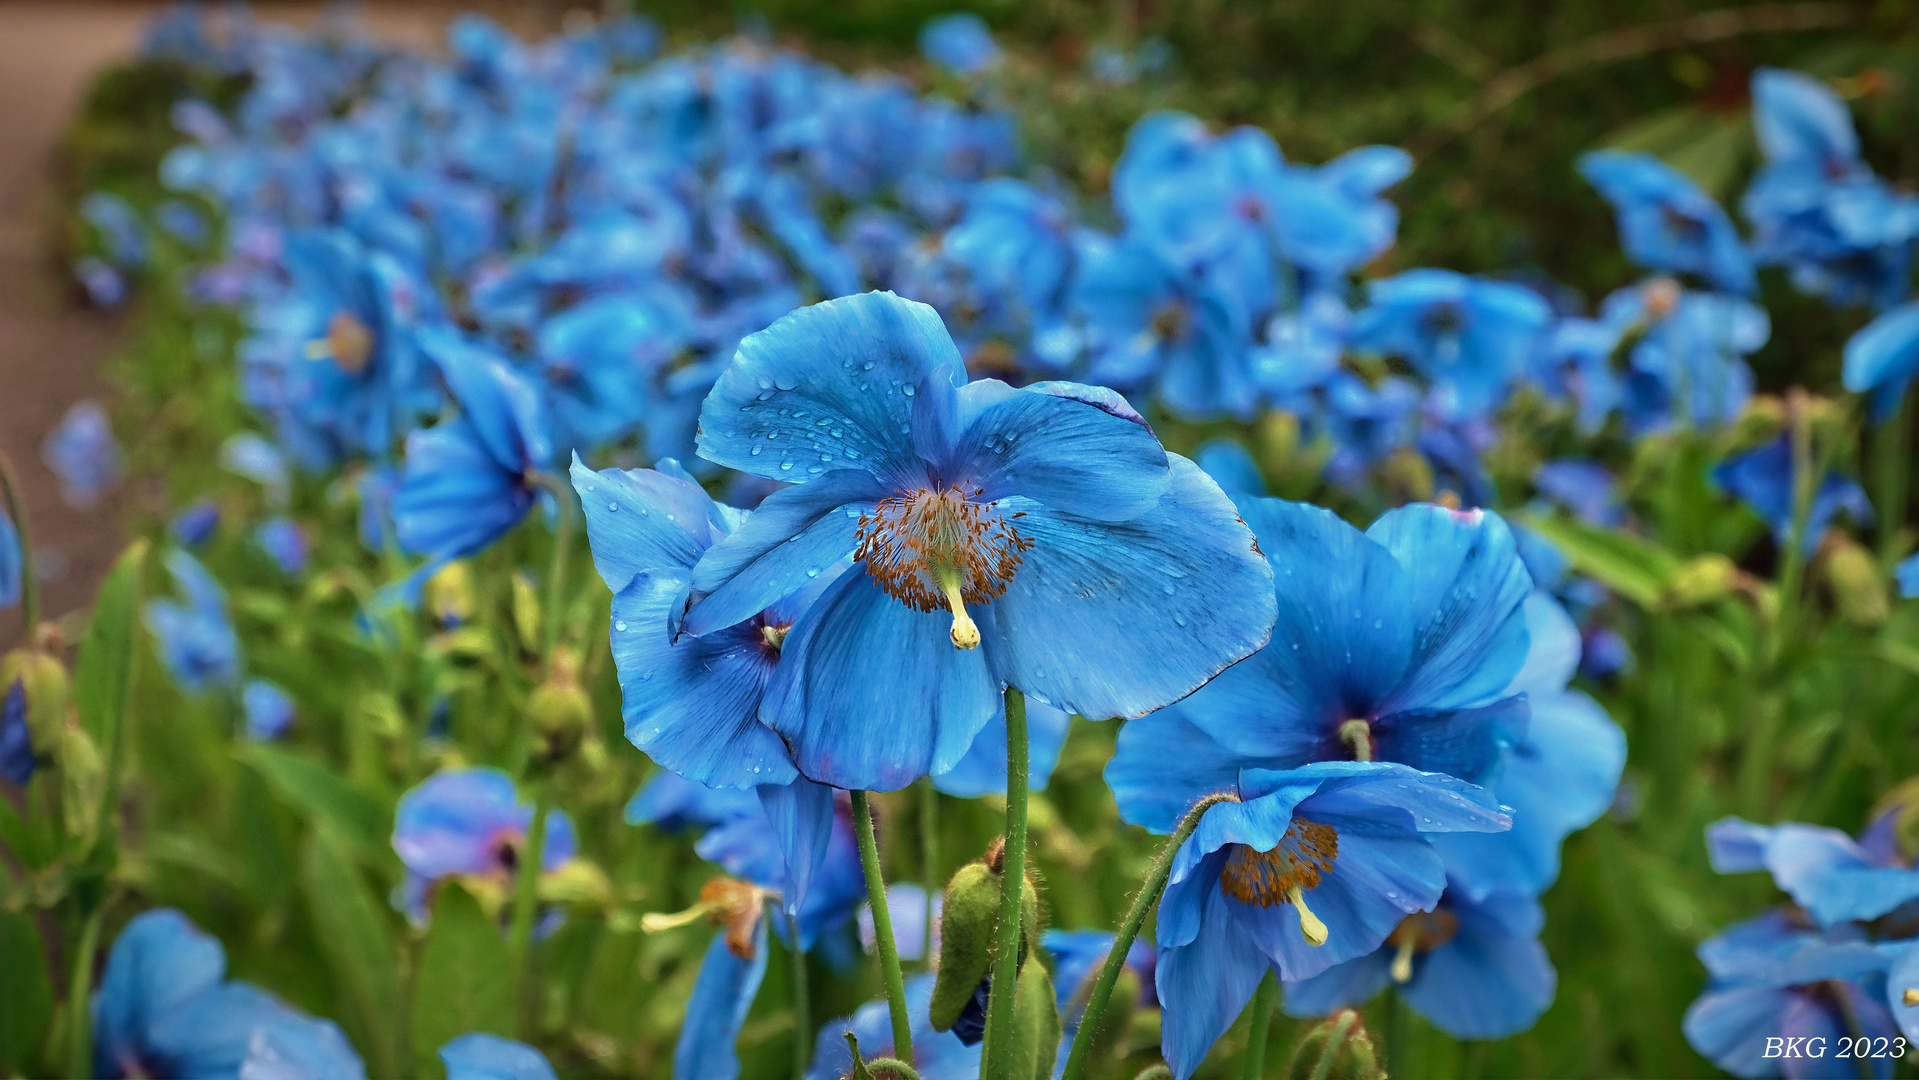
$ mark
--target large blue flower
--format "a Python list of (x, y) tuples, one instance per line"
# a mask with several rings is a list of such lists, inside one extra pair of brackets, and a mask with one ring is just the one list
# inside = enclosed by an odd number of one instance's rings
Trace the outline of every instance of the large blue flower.
[(226, 592), (202, 564), (183, 550), (176, 549), (166, 554), (164, 563), (183, 597), (183, 602), (162, 598), (149, 601), (145, 609), (145, 622), (173, 679), (186, 690), (235, 685), (240, 677), (239, 643), (226, 608)]
[(1357, 313), (1351, 341), (1355, 349), (1401, 357), (1435, 384), (1441, 409), (1452, 416), (1478, 416), (1500, 403), (1512, 381), (1521, 374), (1550, 323), (1551, 311), (1544, 299), (1524, 286), (1475, 278), (1447, 270), (1418, 269), (1369, 284), (1368, 306)]
[[(1743, 500), (1769, 527), (1777, 541), (1785, 543), (1794, 526), (1794, 468), (1790, 433), (1784, 433), (1762, 445), (1714, 466), (1710, 476), (1716, 487)], [(1808, 553), (1815, 549), (1839, 511), (1845, 510), (1857, 524), (1866, 525), (1873, 521), (1872, 506), (1857, 482), (1833, 472), (1820, 477), (1809, 508), (1801, 548)]]
[(1527, 893), (1494, 893), (1476, 901), (1449, 887), (1431, 911), (1408, 915), (1376, 951), (1306, 979), (1286, 984), (1284, 1010), (1296, 1017), (1322, 1016), (1344, 1006), (1360, 1006), (1392, 983), (1410, 1007), (1442, 1030), (1460, 1039), (1498, 1039), (1529, 1029), (1553, 1000), (1557, 976), (1538, 935), (1545, 918), (1537, 899)]
[(1020, 390), (989, 380), (966, 384), (959, 357), (933, 310), (882, 292), (804, 308), (744, 342), (702, 409), (700, 445), (709, 460), (796, 486), (770, 494), (746, 524), (708, 550), (695, 567), (683, 630), (699, 636), (739, 624), (853, 556), (858, 563), (833, 581), (786, 638), (761, 717), (787, 740), (801, 773), (838, 787), (889, 790), (952, 767), (999, 710), (999, 690), (1006, 683), (1058, 708), (1090, 717), (1137, 716), (1177, 699), (1265, 642), (1272, 617), (1270, 571), (1229, 501), (1197, 467), (1164, 451), (1139, 416), (1112, 392), (1071, 384), (1040, 384)]
[[(520, 870), (520, 855), (535, 809), (518, 801), (512, 780), (503, 772), (489, 767), (442, 771), (402, 795), (396, 813), (392, 843), (408, 872), (401, 900), (410, 918), (417, 922), (426, 918), (429, 891), (437, 881), (450, 875), (464, 875), (507, 885)], [(542, 871), (553, 871), (574, 857), (578, 845), (571, 821), (563, 811), (551, 810), (547, 821), (541, 860)]]
[(1178, 851), (1157, 914), (1158, 958), (1155, 981), (1162, 1010), (1162, 1051), (1179, 1080), (1191, 1076), (1215, 1040), (1231, 1025), (1269, 969), (1288, 983), (1316, 975), (1335, 965), (1373, 952), (1409, 914), (1431, 910), (1444, 892), (1445, 875), (1440, 856), (1426, 840), (1429, 833), (1500, 831), (1511, 824), (1486, 791), (1453, 778), (1383, 762), (1322, 762), (1287, 771), (1241, 769), (1234, 799), (1207, 808), (1192, 836)]
[(330, 1022), (309, 1018), (247, 983), (225, 980), (226, 958), (222, 946), (173, 909), (155, 909), (134, 917), (115, 941), (92, 1003), (94, 1075), (110, 1079), (124, 1077), (236, 1077), (365, 1078), (364, 1066), (338, 1027)]
[(1823, 927), (1850, 921), (1876, 919), (1919, 897), (1919, 873), (1893, 852), (1872, 852), (1837, 829), (1791, 822), (1767, 828), (1733, 816), (1714, 822), (1707, 830), (1707, 842), (1714, 869), (1721, 873), (1739, 873), (1763, 870)]
[(1751, 259), (1725, 210), (1685, 175), (1648, 154), (1609, 150), (1586, 154), (1579, 161), (1579, 170), (1614, 207), (1617, 213), (1622, 245), (1629, 257), (1643, 267), (1656, 272), (1697, 274), (1719, 289), (1750, 295), (1757, 287)]

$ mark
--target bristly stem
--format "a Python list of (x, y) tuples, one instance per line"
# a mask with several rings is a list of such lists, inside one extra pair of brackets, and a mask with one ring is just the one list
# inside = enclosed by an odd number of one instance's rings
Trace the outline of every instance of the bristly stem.
[(1249, 1040), (1243, 1061), (1242, 1076), (1247, 1080), (1261, 1080), (1264, 1074), (1265, 1055), (1272, 1016), (1278, 1002), (1278, 981), (1269, 969), (1259, 984), (1251, 1004), (1252, 1014), (1250, 1019)]
[[(805, 951), (801, 939), (797, 918), (791, 912), (784, 912), (792, 968), (791, 985), (795, 1030), (794, 1053), (794, 1080), (804, 1080), (810, 1060), (812, 1035), (810, 1020), (808, 980)], [(780, 901), (770, 901), (769, 906), (784, 907)]]
[(1086, 1059), (1132, 943), (1136, 940), (1145, 919), (1166, 884), (1175, 854), (1193, 833), (1207, 809), (1222, 802), (1237, 801), (1237, 795), (1217, 792), (1196, 802), (1154, 858), (1095, 980), (1071, 1047), (1062, 1080), (1076, 1080), (1086, 1069)]
[(31, 644), (38, 622), (38, 585), (36, 576), (31, 532), (20, 493), (19, 483), (10, 461), (4, 453), (0, 453), (0, 497), (4, 498), (4, 508), (16, 532), (21, 558), (21, 588), (22, 644)]
[(96, 1075), (93, 1069), (91, 1033), (91, 981), (101, 928), (104, 905), (100, 905), (86, 916), (79, 943), (72, 961), (68, 998), (69, 1050), (67, 1075), (77, 1077)]
[(939, 876), (941, 860), (939, 834), (939, 792), (928, 776), (921, 781), (921, 812), (920, 819), (922, 854), (922, 877), (925, 896), (925, 919), (922, 942), (922, 967), (929, 972), (934, 968), (936, 955), (933, 943), (938, 923), (938, 914), (934, 905), (944, 886)]
[(535, 807), (523, 849), (516, 863), (515, 894), (509, 933), (509, 985), (516, 1029), (524, 1037), (528, 1032), (525, 1002), (528, 961), (537, 905), (539, 880), (543, 870), (544, 848), (552, 801), (549, 781), (536, 781)]
[(1029, 750), (1024, 695), (1009, 685), (1004, 698), (1008, 753), (1006, 794), (1007, 802), (1007, 823), (1004, 837), (1001, 894), (985, 1030), (984, 1075), (991, 1080), (1003, 1080), (1011, 1075), (1014, 1050), (1013, 1032), (1021, 930), (1020, 919), (1024, 880), (1027, 833)]
[(861, 790), (850, 791), (857, 836), (882, 972), (888, 999), (894, 1039), (894, 1055), (910, 1064), (913, 1060), (911, 1030), (902, 977), (880, 863), (868, 792)]

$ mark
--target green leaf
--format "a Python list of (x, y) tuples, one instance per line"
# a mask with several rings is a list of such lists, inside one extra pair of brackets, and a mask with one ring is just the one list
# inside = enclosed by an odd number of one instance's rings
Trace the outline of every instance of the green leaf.
[(400, 989), (390, 909), (371, 894), (361, 875), (339, 849), (331, 831), (318, 828), (308, 835), (302, 857), (301, 879), (313, 932), (339, 985), (352, 1005), (340, 1018), (368, 1053), (368, 1072), (373, 1075), (398, 1076), (397, 1036)]
[(238, 757), (256, 770), (284, 801), (316, 827), (327, 831), (356, 857), (378, 859), (387, 855), (388, 815), (378, 802), (317, 761), (261, 743), (249, 743), (238, 749)]
[(412, 1048), (416, 1076), (439, 1073), (438, 1050), (456, 1036), (475, 1031), (510, 1036), (513, 1021), (510, 988), (505, 976), (508, 964), (507, 945), (501, 928), (486, 916), (478, 902), (455, 881), (441, 884), (432, 908), (432, 921), (421, 955), (412, 995)]
[(1682, 567), (1683, 559), (1656, 543), (1616, 530), (1590, 525), (1562, 515), (1528, 515), (1518, 515), (1521, 523), (1554, 544), (1569, 559), (1575, 571), (1590, 576), (1643, 608), (1657, 608), (1674, 576)]
[(31, 919), (23, 914), (0, 912), (0, 1072), (11, 1076), (33, 1072), (53, 1019), (54, 997), (41, 940)]
[(140, 608), (142, 571), (149, 545), (142, 539), (131, 544), (119, 558), (97, 594), (87, 633), (78, 655), (74, 685), (77, 710), (84, 728), (105, 756), (106, 775), (101, 794), (101, 824), (111, 829), (110, 813), (115, 802), (132, 671), (134, 631)]

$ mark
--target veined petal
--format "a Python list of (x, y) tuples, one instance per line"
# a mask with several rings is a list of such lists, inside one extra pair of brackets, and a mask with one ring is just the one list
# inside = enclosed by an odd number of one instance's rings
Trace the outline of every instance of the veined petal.
[(1481, 903), (1449, 906), (1459, 923), (1455, 937), (1417, 959), (1412, 979), (1402, 988), (1408, 1004), (1443, 1030), (1460, 1039), (1498, 1039), (1530, 1029), (1551, 1002), (1556, 990), (1556, 973), (1537, 935), (1544, 918), (1537, 901), (1530, 894), (1498, 894)]
[(1228, 899), (1257, 934), (1260, 949), (1275, 962), (1287, 982), (1318, 974), (1339, 963), (1374, 952), (1408, 914), (1433, 908), (1444, 889), (1445, 877), (1441, 859), (1424, 838), (1410, 829), (1377, 819), (1332, 815), (1301, 809), (1309, 819), (1333, 827), (1338, 835), (1338, 857), (1316, 886), (1303, 892), (1309, 908), (1325, 923), (1328, 937), (1324, 945), (1311, 946), (1302, 934), (1298, 913), (1291, 903), (1260, 910)]
[(627, 738), (657, 762), (692, 781), (712, 787), (747, 787), (788, 782), (797, 775), (778, 735), (759, 721), (759, 706), (779, 657), (755, 624), (732, 627), (704, 637), (672, 639), (667, 629), (669, 616), (681, 606), (688, 585), (685, 571), (660, 570), (640, 572), (613, 601), (610, 643), (618, 672)]
[(1162, 1051), (1177, 1080), (1187, 1080), (1199, 1066), (1214, 1043), (1239, 1016), (1271, 966), (1231, 908), (1235, 903), (1220, 892), (1216, 880), (1205, 896), (1197, 935), (1178, 947), (1160, 946), (1154, 979), (1162, 1011)]
[(703, 634), (746, 620), (827, 572), (855, 550), (860, 511), (888, 493), (865, 471), (846, 469), (829, 473), (814, 482), (774, 491), (737, 530), (708, 549), (692, 570), (693, 599), (680, 626), (684, 633)]
[(617, 595), (638, 572), (657, 569), (689, 569), (724, 530), (715, 520), (712, 499), (695, 483), (652, 470), (588, 469), (575, 454), (570, 468), (572, 484), (581, 498), (594, 563), (604, 582)]
[[(1008, 496), (1027, 496), (1055, 510), (1096, 521), (1124, 521), (1153, 510), (1172, 483), (1167, 454), (1149, 428), (1137, 420), (1064, 393), (1025, 391), (1008, 393), (972, 417), (954, 449), (949, 481), (969, 481), (979, 486), (978, 501), (993, 502)], [(990, 392), (994, 385), (989, 381), (970, 384), (960, 391), (963, 412), (968, 399)]]
[(732, 1080), (739, 1075), (740, 1065), (735, 1044), (766, 970), (769, 946), (765, 917), (758, 919), (751, 957), (739, 958), (728, 947), (726, 933), (717, 933), (707, 949), (686, 1010), (686, 1016), (675, 1047), (673, 1071), (675, 1076)]
[(882, 477), (915, 466), (914, 399), (918, 393), (936, 393), (949, 399), (966, 378), (961, 358), (934, 309), (883, 291), (833, 299), (798, 310), (743, 340), (733, 361), (722, 372), (702, 407), (697, 443), (703, 458), (769, 479), (802, 483), (815, 479), (809, 467), (862, 468)]
[(761, 785), (757, 790), (762, 807), (777, 836), (785, 864), (782, 898), (788, 914), (799, 914), (812, 879), (824, 861), (832, 838), (835, 811), (833, 789), (796, 775), (790, 783)]
[(1234, 790), (1241, 770), (1265, 763), (1262, 758), (1234, 753), (1188, 719), (1185, 712), (1191, 699), (1124, 724), (1119, 731), (1117, 749), (1105, 768), (1104, 779), (1114, 796), (1123, 819), (1159, 834), (1172, 834), (1193, 802), (1210, 793)]
[(1005, 649), (992, 651), (995, 670), (1005, 681), (1057, 707), (1090, 718), (1137, 717), (1184, 697), (1223, 669), (1265, 645), (1274, 621), (1272, 572), (1231, 503), (1213, 481), (1188, 460), (1172, 454), (1173, 485), (1155, 509), (1131, 521), (1106, 523), (1081, 519), (1030, 504), (1016, 527), (1032, 544), (1008, 592), (988, 607), (981, 622), (996, 625)]
[(950, 639), (951, 617), (946, 612), (922, 613), (898, 603), (874, 585), (863, 569), (854, 567), (834, 582), (788, 635), (761, 717), (787, 740), (800, 772), (816, 781), (845, 789), (896, 790), (925, 775), (947, 770), (963, 756), (982, 727), (1000, 711), (999, 685), (989, 672), (983, 650), (955, 650)]
[[(1007, 734), (1003, 710), (981, 729), (966, 753), (952, 768), (933, 776), (933, 784), (943, 793), (962, 798), (975, 798), (989, 794), (1005, 795), (1007, 773)], [(1029, 790), (1037, 792), (1045, 789), (1065, 743), (1071, 719), (1070, 715), (1035, 699), (1028, 699), (1025, 704), (1028, 729), (1029, 757), (1028, 777)]]

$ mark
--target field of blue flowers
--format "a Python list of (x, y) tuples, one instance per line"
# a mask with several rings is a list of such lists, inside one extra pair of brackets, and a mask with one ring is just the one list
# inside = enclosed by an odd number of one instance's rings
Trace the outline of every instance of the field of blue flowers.
[[(1309, 165), (1260, 129), (1162, 109), (1137, 115), (1098, 190), (1057, 168), (986, 24), (966, 14), (926, 22), (915, 77), (847, 71), (749, 32), (714, 44), (670, 42), (645, 19), (607, 16), (538, 42), (463, 16), (436, 57), (374, 44), (336, 22), (305, 33), (190, 5), (152, 24), (143, 63), (166, 75), (157, 167), (77, 200), (75, 278), (94, 304), (135, 310), (119, 403), (76, 406), (43, 448), (70, 502), (138, 485), (149, 511), (87, 613), (41, 611), (15, 469), (0, 457), (0, 607), (19, 607), (29, 638), (0, 661), (0, 1076), (140, 1077), (1073, 1078), (1919, 1075), (1919, 563), (1910, 508), (1919, 200), (1868, 165), (1850, 106), (1863, 81), (1758, 65), (1735, 131), (1759, 152), (1729, 214), (1718, 158), (1598, 148), (1575, 163), (1634, 270), (1596, 304), (1537, 275), (1483, 276), (1393, 262), (1408, 152), (1374, 144)], [(1092, 76), (1121, 85), (1168, 61), (1155, 46), (1095, 55)], [(1803, 344), (1775, 394), (1748, 363), (1779, 332)], [(1837, 315), (1776, 328), (1760, 298), (1784, 289)]]

